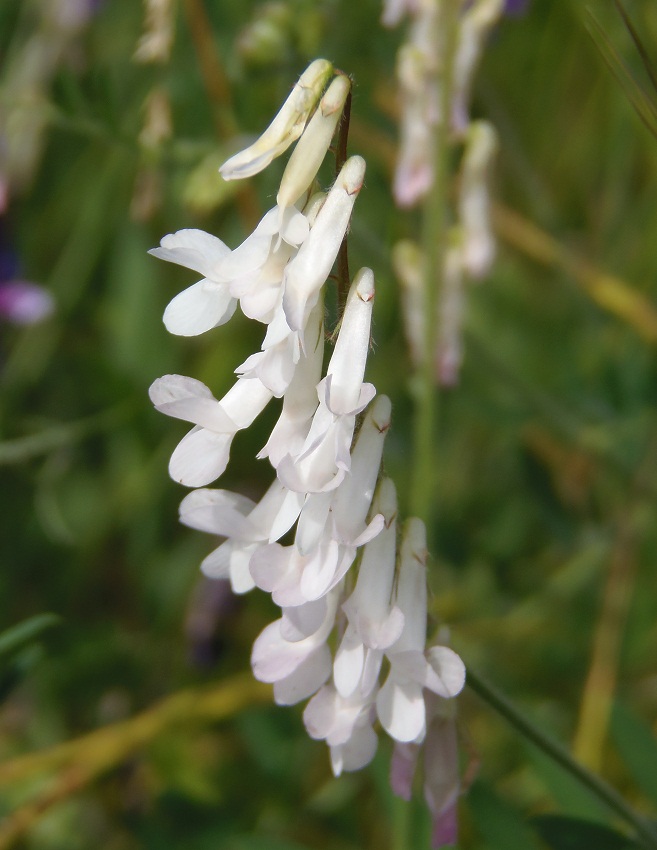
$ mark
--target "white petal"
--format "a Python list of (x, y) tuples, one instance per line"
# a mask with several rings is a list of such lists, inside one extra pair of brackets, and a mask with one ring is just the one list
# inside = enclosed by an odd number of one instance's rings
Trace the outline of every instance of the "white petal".
[(385, 522), (382, 514), (376, 514), (367, 525), (361, 534), (356, 537), (353, 541), (350, 541), (353, 546), (359, 547), (370, 542), (382, 532), (385, 526)]
[(440, 646), (434, 646), (427, 651), (427, 657), (429, 665), (428, 674), (424, 685), (440, 696), (447, 698), (456, 696), (462, 689), (465, 683), (466, 674), (465, 667), (460, 657), (450, 647)]
[(239, 246), (223, 259), (217, 270), (217, 280), (228, 283), (234, 281), (238, 281), (245, 276), (259, 269), (265, 264), (272, 248), (272, 234), (260, 232), (256, 230)]
[(236, 154), (221, 166), (220, 171), (225, 180), (240, 179), (254, 175), (263, 169), (301, 135), (311, 111), (319, 99), (325, 85), (332, 73), (332, 66), (326, 59), (316, 59), (304, 72), (276, 116), (264, 132), (252, 145)]
[(286, 640), (293, 641), (301, 640), (317, 633), (325, 621), (327, 613), (327, 601), (325, 597), (296, 606), (284, 608), (281, 624), (281, 634)]
[(338, 563), (340, 553), (338, 544), (330, 539), (327, 544), (320, 546), (309, 556), (304, 568), (300, 584), (302, 593), (309, 600), (315, 600), (326, 594), (330, 589)]
[(195, 428), (186, 435), (173, 452), (169, 465), (169, 473), (174, 480), (186, 486), (193, 487), (202, 487), (213, 482), (224, 472), (228, 463), (233, 434), (217, 434), (201, 428)]
[(223, 397), (220, 402), (222, 408), (240, 430), (249, 427), (270, 401), (273, 393), (256, 378), (245, 378), (238, 380), (235, 384)]
[(365, 655), (362, 640), (353, 627), (348, 626), (336, 653), (334, 664), (334, 680), (337, 691), (342, 696), (347, 698), (355, 692), (362, 675)]
[(240, 545), (233, 546), (230, 561), (230, 579), (233, 592), (237, 594), (243, 594), (251, 590), (255, 587), (255, 583), (251, 575), (249, 568), (250, 561), (253, 554), (257, 547), (257, 544)]
[[(306, 452), (297, 458), (293, 458), (289, 454), (282, 458), (277, 469), (277, 474), (282, 483), (291, 490), (309, 493), (322, 493), (334, 490), (341, 484), (345, 477), (347, 470), (337, 464), (338, 448), (344, 443), (348, 444), (351, 439), (349, 435), (353, 433), (354, 421), (346, 422), (339, 420), (332, 424), (327, 432), (310, 453)], [(312, 436), (312, 429), (308, 439)]]
[(278, 280), (275, 284), (259, 285), (244, 293), (240, 298), (240, 306), (243, 313), (246, 317), (262, 322), (266, 323), (270, 322), (273, 317), (276, 308), (280, 300), (280, 288), (281, 284)]
[(234, 371), (242, 376), (258, 378), (267, 389), (276, 397), (281, 398), (287, 390), (294, 375), (295, 364), (291, 347), (284, 343), (279, 346), (253, 354), (240, 366)]
[(377, 712), (382, 725), (388, 734), (399, 742), (407, 742), (416, 741), (423, 735), (425, 728), (425, 705), (421, 686), (411, 682), (399, 683), (393, 675), (389, 675), (376, 700)]
[[(257, 544), (243, 544), (238, 541), (228, 539), (206, 557), (201, 564), (201, 571), (210, 579), (230, 579), (232, 588), (235, 593), (243, 593), (253, 588), (254, 584), (248, 573), (248, 564), (252, 555), (258, 548)], [(243, 563), (247, 563), (244, 569)]]
[(294, 330), (301, 330), (305, 325), (309, 312), (315, 305), (321, 288), (329, 274), (334, 263), (347, 228), (353, 205), (364, 180), (365, 164), (363, 158), (354, 156), (346, 161), (327, 197), (308, 236), (304, 241), (296, 257), (291, 261), (286, 270), (283, 304), (289, 325)]
[(351, 84), (346, 75), (338, 75), (331, 83), (295, 148), (284, 171), (277, 197), (278, 204), (285, 207), (293, 204), (307, 192), (314, 180), (327, 152), (350, 90)]
[(164, 414), (200, 425), (214, 431), (227, 433), (237, 431), (237, 426), (225, 412), (221, 404), (213, 396), (210, 390), (201, 382), (185, 376), (175, 375), (167, 375), (154, 381), (149, 390), (150, 397), (157, 409)]
[(330, 675), (331, 669), (331, 655), (327, 646), (323, 643), (310, 655), (286, 678), (274, 683), (274, 694), (275, 702), (280, 705), (293, 705), (313, 695), (326, 681)]
[(193, 336), (201, 334), (228, 321), (234, 313), (237, 305), (236, 299), (232, 297), (227, 286), (204, 279), (178, 294), (169, 304), (165, 310), (163, 318), (165, 326), (170, 333), (183, 336)]
[(263, 589), (271, 592), (273, 602), (283, 608), (304, 605), (307, 601), (300, 588), (300, 581), (302, 572), (303, 562), (294, 546), (289, 547), (278, 547), (278, 550), (273, 550), (268, 547), (264, 547), (262, 552), (256, 553), (251, 563), (251, 572), (257, 585)]
[(309, 233), (309, 222), (305, 215), (293, 207), (289, 207), (284, 211), (280, 229), (281, 236), (289, 245), (298, 246), (305, 240)]
[(370, 343), (370, 328), (374, 294), (374, 277), (371, 269), (363, 268), (355, 276), (349, 292), (337, 341), (326, 374), (331, 376), (330, 389), (330, 397), (327, 404), (334, 414), (351, 414), (361, 405), (366, 406), (368, 395), (373, 397), (372, 386), (364, 393), (361, 387)]
[(194, 491), (186, 496), (180, 504), (180, 521), (187, 526), (210, 533), (230, 537), (243, 537), (248, 525), (244, 519), (255, 506), (252, 500), (239, 494), (224, 490), (215, 490), (202, 489)]
[(211, 399), (216, 400), (208, 387), (200, 381), (190, 377), (173, 374), (169, 374), (155, 380), (149, 389), (149, 396), (153, 404), (159, 409), (168, 403), (193, 397)]
[[(371, 762), (376, 753), (378, 742), (378, 738), (371, 726), (366, 725), (356, 727), (352, 736), (348, 742), (342, 745), (341, 760), (342, 770), (350, 772), (359, 770)], [(333, 761), (333, 750), (331, 756)]]
[(384, 439), (388, 429), (390, 420), (390, 400), (385, 396), (379, 396), (368, 410), (354, 445), (351, 460), (351, 472), (336, 495), (336, 499), (333, 509), (336, 529), (340, 539), (358, 545), (367, 542), (360, 537), (365, 529), (365, 521), (370, 508), (379, 471)]
[(310, 553), (319, 543), (321, 537), (327, 526), (330, 507), (335, 494), (332, 492), (308, 495), (300, 514), (295, 537), (295, 544), (301, 555)]
[(405, 619), (403, 614), (399, 608), (395, 606), (390, 611), (388, 615), (385, 619), (376, 621), (364, 622), (363, 619), (359, 620), (359, 626), (361, 634), (366, 645), (374, 649), (384, 650), (389, 648), (397, 641), (403, 630)]
[(211, 579), (229, 579), (230, 559), (234, 542), (229, 539), (223, 543), (203, 560), (200, 568), (204, 575)]
[(276, 515), (269, 527), (269, 541), (272, 542), (283, 536), (292, 526), (297, 519), (305, 501), (305, 494), (287, 491), (284, 501), (282, 502)]
[(230, 253), (228, 247), (218, 238), (201, 230), (193, 229), (183, 229), (173, 234), (169, 234), (163, 237), (160, 243), (160, 247), (148, 251), (154, 256), (178, 264), (196, 271), (206, 277), (212, 278), (219, 262)]
[(356, 547), (343, 544), (339, 545), (340, 553), (339, 561), (335, 571), (334, 576), (329, 588), (330, 591), (337, 586), (342, 580), (350, 568), (354, 561), (357, 553)]
[(366, 650), (364, 667), (361, 680), (361, 693), (365, 696), (371, 696), (378, 685), (378, 681), (383, 659), (383, 652), (372, 648)]
[(275, 543), (261, 547), (251, 560), (250, 570), (257, 586), (261, 589), (271, 593), (288, 571), (290, 549)]
[(335, 689), (329, 685), (321, 688), (310, 701), (306, 707), (303, 714), (304, 724), (310, 737), (317, 740), (326, 739), (334, 726), (337, 709), (336, 699), (337, 695)]
[(265, 628), (255, 641), (251, 657), (251, 662), (255, 678), (264, 682), (273, 683), (288, 677), (305, 660), (316, 647), (312, 642), (307, 641), (291, 642), (284, 640), (280, 631), (281, 621), (277, 620)]

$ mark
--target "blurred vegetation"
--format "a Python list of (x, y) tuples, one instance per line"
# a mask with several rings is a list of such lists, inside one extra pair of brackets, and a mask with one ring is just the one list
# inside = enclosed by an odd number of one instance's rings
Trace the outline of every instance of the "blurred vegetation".
[[(20, 140), (8, 157), (9, 200), (1, 224), (24, 278), (45, 285), (57, 301), (54, 316), (31, 328), (0, 327), (1, 625), (6, 629), (36, 615), (54, 614), (0, 653), (0, 811), (0, 848), (147, 850), (348, 850), (389, 847), (399, 813), (387, 787), (388, 741), (369, 770), (333, 780), (324, 746), (306, 738), (298, 709), (277, 709), (247, 674), (251, 642), (274, 614), (264, 597), (235, 598), (197, 572), (213, 541), (176, 523), (182, 490), (167, 477), (167, 460), (184, 427), (153, 412), (146, 392), (153, 379), (168, 372), (194, 375), (220, 393), (230, 385), (232, 369), (259, 345), (259, 330), (238, 316), (215, 332), (188, 341), (168, 336), (159, 318), (170, 297), (192, 281), (188, 272), (159, 263), (145, 253), (166, 233), (190, 226), (209, 230), (234, 247), (273, 203), (281, 162), (243, 187), (224, 186), (215, 169), (246, 137), (262, 129), (307, 61), (322, 54), (355, 77), (351, 149), (367, 158), (368, 174), (349, 237), (353, 268), (368, 264), (378, 276), (375, 343), (368, 376), (395, 404), (385, 463), (407, 505), (411, 395), (390, 250), (394, 240), (415, 234), (419, 219), (394, 208), (389, 187), (396, 140), (395, 53), (404, 33), (381, 28), (379, 2), (184, 0), (173, 6), (171, 54), (145, 61), (143, 8), (133, 0), (78, 3), (62, 0), (0, 1), (0, 131)], [(655, 812), (657, 685), (657, 358), (657, 142), (638, 117), (590, 36), (581, 0), (533, 0), (524, 16), (503, 19), (488, 46), (475, 88), (473, 113), (495, 123), (502, 143), (496, 173), (500, 257), (489, 280), (469, 290), (464, 369), (459, 386), (442, 394), (438, 475), (440, 493), (431, 534), (433, 614), (451, 625), (453, 642), (466, 661), (503, 687), (543, 729), (557, 736), (647, 815)], [(462, 847), (495, 850), (552, 846), (556, 813), (617, 827), (596, 801), (510, 730), (471, 692), (460, 700), (464, 758), (479, 762), (478, 779), (462, 806)], [(238, 440), (221, 486), (257, 496), (269, 481), (267, 465), (253, 460), (277, 414), (274, 409)], [(592, 2), (596, 19), (634, 77), (643, 74), (642, 60), (611, 0)], [(657, 57), (657, 6), (650, 0), (625, 3), (651, 55)], [(67, 29), (54, 13), (88, 6), (92, 14)], [(417, 848), (424, 846), (427, 825), (419, 803), (412, 808)], [(586, 833), (589, 846), (607, 847), (601, 833)]]

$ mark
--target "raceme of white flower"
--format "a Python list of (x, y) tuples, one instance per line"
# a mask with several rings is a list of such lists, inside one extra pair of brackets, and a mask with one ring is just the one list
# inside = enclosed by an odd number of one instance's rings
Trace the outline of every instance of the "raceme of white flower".
[[(503, 0), (475, 0), (460, 3), (452, 62), (452, 84), (449, 130), (450, 140), (463, 146), (454, 219), (436, 284), (440, 285), (436, 319), (438, 330), (437, 348), (434, 355), (436, 383), (451, 387), (458, 383), (462, 354), (462, 327), (465, 308), (465, 285), (468, 280), (481, 280), (489, 273), (495, 256), (495, 241), (491, 225), (490, 172), (497, 149), (497, 133), (487, 121), (469, 121), (469, 104), (472, 81), (488, 34), (503, 12)], [(451, 0), (386, 0), (382, 21), (389, 26), (396, 25), (406, 13), (410, 16), (409, 38), (398, 51), (397, 72), (401, 93), (400, 147), (393, 183), (393, 194), (400, 207), (413, 207), (430, 191), (433, 184), (435, 135), (441, 128), (441, 102), (447, 51), (441, 35), (441, 18)], [(403, 288), (402, 304), (407, 339), (414, 364), (422, 363), (424, 334), (423, 285), (425, 272), (421, 249), (406, 240), (393, 249), (393, 262)]]
[[(397, 742), (421, 744), (427, 727), (424, 691), (449, 700), (463, 688), (465, 671), (460, 658), (446, 646), (426, 650), (426, 550), (423, 525), (418, 519), (407, 522), (398, 559), (396, 526), (397, 506), (394, 484), (380, 474), (383, 445), (390, 423), (391, 401), (364, 380), (375, 292), (373, 271), (364, 267), (353, 278), (324, 377), (324, 288), (342, 245), (365, 172), (364, 160), (356, 155), (346, 160), (328, 194), (315, 189), (316, 178), (348, 98), (351, 83), (325, 60), (316, 60), (304, 73), (269, 128), (253, 145), (231, 158), (220, 170), (228, 180), (254, 175), (298, 139), (285, 171), (275, 206), (241, 245), (231, 250), (218, 238), (197, 230), (182, 230), (164, 237), (152, 255), (193, 269), (204, 277), (174, 298), (166, 309), (163, 321), (173, 334), (199, 335), (229, 321), (238, 304), (246, 316), (267, 325), (262, 347), (236, 368), (237, 382), (219, 400), (200, 380), (172, 374), (155, 380), (149, 392), (156, 409), (194, 425), (173, 452), (169, 468), (173, 479), (195, 489), (180, 504), (180, 519), (185, 525), (225, 538), (200, 566), (207, 577), (229, 579), (236, 594), (257, 587), (270, 593), (281, 614), (255, 640), (251, 660), (255, 677), (274, 686), (275, 701), (287, 705), (311, 698), (303, 717), (310, 736), (327, 741), (334, 773), (358, 769), (370, 761), (377, 747), (376, 719)], [(268, 460), (276, 477), (258, 503), (237, 493), (205, 487), (221, 476), (229, 461), (231, 443), (237, 431), (248, 427), (274, 397), (282, 398), (281, 414), (258, 458)], [(285, 546), (278, 541), (290, 532), (294, 541)]]
[[(400, 147), (393, 185), (393, 192), (399, 207), (413, 207), (428, 193), (433, 183), (433, 130), (441, 121), (442, 76), (446, 63), (446, 46), (441, 38), (441, 17), (452, 0), (385, 0), (382, 21), (386, 26), (396, 26), (405, 14), (410, 16), (409, 36), (398, 52), (397, 71), (401, 96)], [(452, 67), (452, 85), (450, 130), (454, 138), (464, 139), (470, 125), (469, 106), (473, 78), (489, 32), (502, 15), (504, 8), (504, 0), (460, 0), (460, 9)]]

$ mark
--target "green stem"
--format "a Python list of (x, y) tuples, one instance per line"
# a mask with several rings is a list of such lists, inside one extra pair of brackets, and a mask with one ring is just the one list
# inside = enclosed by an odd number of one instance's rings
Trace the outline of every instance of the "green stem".
[(440, 90), (440, 119), (434, 130), (432, 157), (434, 169), (434, 181), (425, 203), (422, 222), (424, 331), (422, 363), (416, 377), (415, 455), (413, 463), (410, 512), (428, 523), (435, 513), (436, 467), (435, 459), (436, 429), (439, 397), (436, 386), (435, 357), (438, 338), (436, 318), (440, 285), (442, 281), (449, 226), (449, 210), (448, 206), (450, 119), (452, 107), (453, 65), (458, 29), (458, 2), (446, 2), (436, 20), (435, 40), (440, 61), (429, 72), (433, 79), (429, 82)]
[(408, 801), (394, 796), (391, 815), (392, 819), (391, 850), (408, 850), (409, 844), (409, 838), (411, 834), (411, 806)]
[(576, 761), (562, 745), (548, 736), (524, 716), (507, 697), (468, 667), (467, 684), (483, 700), (503, 717), (519, 732), (578, 781), (625, 821), (634, 828), (642, 846), (655, 850), (657, 846), (657, 830), (652, 823), (632, 809), (616, 790)]

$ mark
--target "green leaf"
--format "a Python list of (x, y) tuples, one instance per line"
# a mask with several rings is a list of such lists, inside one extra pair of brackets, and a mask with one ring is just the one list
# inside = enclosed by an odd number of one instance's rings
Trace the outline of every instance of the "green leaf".
[(45, 653), (42, 646), (38, 644), (32, 644), (20, 650), (0, 671), (0, 703), (4, 701), (9, 695), (31, 672), (42, 660)]
[(479, 780), (471, 788), (467, 796), (468, 803), (471, 809), (473, 822), (485, 841), (486, 847), (492, 850), (537, 850), (538, 844), (531, 830), (519, 812), (500, 798), (490, 785)]
[(45, 613), (27, 619), (5, 631), (0, 634), (0, 657), (14, 653), (20, 648), (40, 635), (47, 629), (61, 622), (61, 618), (54, 614), (50, 613)]
[(539, 778), (554, 801), (557, 807), (570, 815), (603, 820), (608, 816), (608, 809), (596, 796), (575, 777), (545, 754), (534, 747), (526, 746), (525, 752), (528, 759), (532, 764)]
[(636, 783), (646, 796), (657, 802), (657, 741), (648, 724), (635, 715), (628, 707), (620, 703), (615, 703), (613, 710), (611, 727), (612, 737), (622, 759)]
[[(599, 50), (604, 60), (618, 81), (628, 99), (648, 130), (657, 138), (657, 108), (654, 96), (647, 93), (642, 85), (634, 76), (610, 40), (602, 26), (589, 8), (588, 13), (587, 27), (592, 38)], [(633, 28), (628, 26), (631, 35), (641, 55), (652, 83), (653, 73), (651, 65), (646, 62), (646, 53)], [(630, 20), (622, 10), (624, 22), (628, 25)]]
[(614, 850), (630, 850), (641, 846), (622, 834), (605, 826), (589, 821), (558, 815), (544, 815), (535, 817), (530, 821), (545, 843), (553, 850)]
[(237, 836), (229, 842), (227, 850), (261, 850), (265, 847), (269, 850), (311, 850), (308, 846), (289, 839), (281, 838), (274, 838), (270, 836), (260, 835), (245, 835), (241, 836)]

